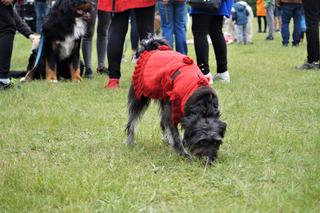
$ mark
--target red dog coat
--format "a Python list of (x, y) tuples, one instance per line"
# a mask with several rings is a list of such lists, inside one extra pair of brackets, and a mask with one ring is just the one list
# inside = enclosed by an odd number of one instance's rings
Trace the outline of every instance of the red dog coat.
[(193, 92), (201, 86), (208, 86), (208, 81), (196, 64), (194, 64), (192, 59), (180, 53), (173, 51), (168, 46), (160, 46), (158, 50), (146, 51), (141, 54), (137, 62), (132, 79), (135, 95), (138, 100), (143, 96), (148, 97), (152, 99), (165, 100), (169, 98), (172, 106), (172, 118), (174, 124), (179, 124), (184, 113), (184, 107), (186, 102)]

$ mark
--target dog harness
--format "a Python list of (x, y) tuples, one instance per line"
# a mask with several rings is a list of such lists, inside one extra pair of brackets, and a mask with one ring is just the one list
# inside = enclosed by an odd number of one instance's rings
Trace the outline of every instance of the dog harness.
[(161, 46), (156, 50), (146, 51), (141, 54), (137, 62), (132, 79), (132, 81), (135, 93), (135, 97), (139, 100), (143, 96), (159, 100), (165, 100), (169, 99), (172, 106), (172, 119), (174, 124), (179, 124), (184, 113), (184, 107), (188, 99), (196, 89), (202, 86), (207, 86), (210, 84), (196, 64), (194, 64), (193, 60), (187, 56), (171, 50), (168, 46)]

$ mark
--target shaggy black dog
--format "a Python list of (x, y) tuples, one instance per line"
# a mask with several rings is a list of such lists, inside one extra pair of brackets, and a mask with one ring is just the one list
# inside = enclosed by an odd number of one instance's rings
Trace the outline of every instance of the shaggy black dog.
[(40, 48), (32, 51), (33, 52), (29, 59), (28, 72), (24, 80), (26, 81), (34, 79), (45, 79), (49, 81), (56, 82), (61, 79), (70, 79), (73, 81), (81, 81), (80, 62), (80, 48), (81, 38), (85, 35), (87, 27), (87, 20), (90, 19), (90, 11), (94, 8), (90, 0), (57, 0), (50, 12), (47, 19), (42, 26), (42, 34), (44, 41), (40, 59), (36, 67), (33, 70), (33, 65), (35, 62), (36, 55)]
[[(128, 145), (134, 143), (134, 132), (138, 121), (149, 105), (151, 99), (155, 100), (160, 104), (161, 117), (161, 121), (160, 125), (162, 129), (164, 141), (172, 145), (179, 154), (186, 157), (191, 158), (185, 148), (193, 155), (201, 158), (205, 158), (210, 162), (215, 159), (225, 133), (227, 124), (220, 120), (220, 115), (217, 95), (209, 85), (207, 79), (203, 80), (204, 77), (199, 68), (195, 65), (191, 59), (178, 53), (168, 49), (168, 45), (165, 40), (157, 38), (151, 38), (143, 41), (137, 54), (138, 59), (128, 96), (128, 122), (126, 126), (127, 137), (126, 142)], [(194, 77), (198, 82), (195, 83), (195, 87), (189, 95), (185, 96), (184, 92), (188, 93), (188, 89), (176, 89), (181, 81), (189, 76), (192, 80)], [(160, 76), (155, 82), (155, 89), (152, 91), (148, 85), (152, 83), (146, 79), (152, 79), (159, 72)], [(157, 71), (160, 70), (166, 70), (166, 64), (179, 64), (177, 70), (168, 71)], [(184, 131), (184, 136), (181, 141), (177, 126), (181, 122), (181, 126)], [(182, 98), (187, 97), (186, 101), (177, 106), (179, 95)], [(183, 91), (182, 94), (173, 94), (176, 90)], [(175, 115), (180, 115), (180, 119), (176, 119)], [(187, 84), (181, 86), (189, 88)], [(157, 53), (163, 50), (163, 54)], [(189, 85), (193, 85), (191, 80)], [(138, 91), (142, 88), (142, 93)], [(182, 64), (180, 58), (184, 62)], [(181, 112), (177, 112), (182, 108)]]

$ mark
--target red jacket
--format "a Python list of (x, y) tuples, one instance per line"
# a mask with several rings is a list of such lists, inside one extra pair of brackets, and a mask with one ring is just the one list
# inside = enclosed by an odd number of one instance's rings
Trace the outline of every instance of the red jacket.
[[(130, 9), (137, 8), (141, 8), (148, 7), (152, 6), (156, 4), (156, 0), (98, 0), (98, 10), (100, 10), (110, 12), (121, 12)], [(113, 2), (115, 3), (113, 9)]]
[(172, 106), (172, 117), (174, 124), (179, 124), (184, 113), (184, 107), (186, 102), (193, 92), (201, 86), (208, 86), (208, 81), (196, 64), (193, 63), (193, 60), (186, 56), (177, 52), (171, 50), (166, 46), (160, 46), (160, 50), (146, 51), (142, 53), (137, 62), (132, 79), (136, 98), (139, 99), (143, 96), (149, 97), (153, 99), (164, 100), (169, 98)]

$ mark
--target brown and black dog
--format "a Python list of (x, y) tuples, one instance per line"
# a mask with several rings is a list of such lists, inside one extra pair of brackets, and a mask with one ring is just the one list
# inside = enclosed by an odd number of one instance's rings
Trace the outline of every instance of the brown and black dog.
[[(90, 18), (90, 11), (94, 8), (90, 0), (57, 0), (50, 12), (47, 19), (42, 26), (43, 45), (44, 46), (34, 50), (30, 57), (26, 75), (24, 81), (36, 79), (45, 79), (52, 82), (56, 82), (61, 79), (70, 79), (77, 82), (81, 81), (80, 60), (80, 50), (81, 38), (85, 35), (87, 27), (87, 22)], [(38, 51), (41, 51), (41, 56), (35, 67), (36, 57)]]

